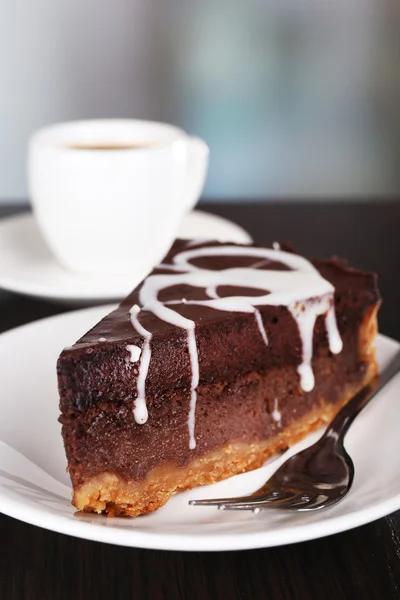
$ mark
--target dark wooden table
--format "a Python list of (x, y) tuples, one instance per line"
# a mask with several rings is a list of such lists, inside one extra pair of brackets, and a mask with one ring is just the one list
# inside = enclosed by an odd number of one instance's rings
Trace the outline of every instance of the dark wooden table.
[[(209, 599), (240, 600), (375, 600), (400, 599), (400, 511), (363, 527), (326, 538), (299, 544), (262, 550), (215, 553), (190, 553), (155, 551), (125, 548), (81, 540), (43, 530), (0, 515), (0, 600), (45, 600), (136, 599), (205, 600)], [(306, 254), (317, 256), (337, 254), (347, 257), (352, 264), (363, 268), (375, 270), (380, 274), (380, 286), (384, 300), (380, 317), (381, 333), (400, 339), (400, 202), (369, 202), (308, 204), (300, 202), (289, 204), (210, 204), (203, 208), (232, 219), (248, 229), (256, 241), (269, 242), (279, 239), (290, 239), (299, 250)], [(0, 291), (0, 332), (33, 320), (72, 309), (48, 302)], [(400, 456), (400, 439), (398, 448), (393, 448), (393, 456)], [(11, 209), (2, 208), (0, 217), (10, 213)]]

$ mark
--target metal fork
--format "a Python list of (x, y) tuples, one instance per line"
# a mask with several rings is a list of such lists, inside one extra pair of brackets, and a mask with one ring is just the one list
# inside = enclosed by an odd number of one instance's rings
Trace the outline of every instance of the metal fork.
[(288, 459), (259, 490), (248, 496), (229, 498), (190, 500), (188, 504), (196, 506), (216, 506), (222, 510), (251, 510), (256, 513), (265, 508), (288, 509), (300, 511), (310, 511), (331, 506), (340, 501), (348, 492), (352, 484), (354, 476), (354, 464), (344, 447), (344, 437), (355, 418), (364, 407), (388, 382), (400, 369), (400, 350), (381, 374), (352, 398), (337, 414), (322, 436), (316, 443)]

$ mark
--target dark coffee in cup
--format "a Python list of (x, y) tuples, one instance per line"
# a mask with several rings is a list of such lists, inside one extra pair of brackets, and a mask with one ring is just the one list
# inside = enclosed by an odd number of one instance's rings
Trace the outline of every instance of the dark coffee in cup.
[(155, 143), (147, 143), (142, 143), (126, 144), (110, 143), (106, 143), (102, 144), (98, 143), (92, 144), (81, 144), (77, 143), (68, 145), (68, 148), (72, 150), (93, 151), (116, 151), (131, 150), (144, 149), (152, 147), (158, 145)]

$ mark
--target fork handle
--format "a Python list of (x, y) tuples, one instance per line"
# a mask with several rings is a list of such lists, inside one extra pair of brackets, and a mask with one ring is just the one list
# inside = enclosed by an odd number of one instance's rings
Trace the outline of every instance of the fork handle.
[(344, 436), (347, 432), (350, 426), (356, 417), (371, 399), (400, 371), (400, 349), (382, 372), (378, 375), (366, 386), (359, 391), (337, 414), (326, 430), (323, 437), (334, 436), (332, 437)]

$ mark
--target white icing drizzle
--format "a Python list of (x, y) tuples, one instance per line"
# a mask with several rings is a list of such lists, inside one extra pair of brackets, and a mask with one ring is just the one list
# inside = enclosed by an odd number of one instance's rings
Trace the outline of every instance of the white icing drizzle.
[(278, 407), (278, 398), (275, 398), (274, 401), (274, 409), (272, 413), (272, 416), (274, 420), (278, 423), (280, 423), (281, 419), (281, 414)]
[(251, 265), (252, 268), (260, 268), (261, 266), (265, 266), (267, 265), (269, 261), (266, 259), (262, 259)]
[(145, 385), (151, 357), (151, 348), (150, 343), (152, 336), (140, 323), (137, 316), (140, 311), (140, 306), (134, 305), (130, 311), (132, 325), (140, 335), (144, 337), (144, 341), (141, 353), (141, 357), (137, 382), (137, 397), (135, 401), (134, 416), (137, 423), (144, 424), (148, 418), (148, 413), (146, 404), (145, 389)]
[(268, 345), (268, 340), (264, 325), (262, 319), (261, 315), (258, 309), (255, 309), (254, 313), (255, 315), (256, 322), (265, 345)]
[(192, 374), (191, 383), (191, 392), (190, 407), (188, 419), (189, 435), (189, 448), (193, 450), (196, 446), (195, 433), (194, 435), (195, 425), (195, 413), (197, 398), (197, 391), (196, 391), (199, 381), (199, 364), (195, 332), (195, 324), (187, 330), (188, 340), (188, 347), (191, 365)]
[(325, 322), (327, 330), (330, 351), (334, 354), (338, 354), (342, 351), (343, 347), (343, 343), (341, 338), (337, 327), (336, 316), (333, 304), (331, 300), (331, 306), (327, 312)]
[(219, 298), (219, 297), (216, 290), (217, 288), (217, 286), (215, 285), (211, 285), (207, 287), (206, 292), (209, 298), (213, 298), (215, 299)]
[(97, 340), (100, 342), (105, 342), (108, 340), (104, 337), (101, 337)]
[(132, 363), (136, 363), (139, 359), (142, 351), (141, 348), (135, 345), (127, 345), (126, 348), (129, 353), (130, 351), (130, 362)]
[(335, 313), (333, 305), (332, 297), (325, 296), (316, 302), (313, 300), (307, 300), (291, 304), (287, 307), (296, 321), (299, 329), (300, 336), (302, 343), (302, 361), (298, 368), (301, 386), (304, 391), (309, 392), (314, 388), (315, 380), (311, 364), (313, 352), (313, 333), (317, 316), (326, 314), (325, 321), (327, 329), (329, 346), (330, 350), (333, 354), (339, 353), (342, 349), (343, 345), (337, 327)]
[[(195, 449), (195, 415), (197, 395), (196, 391), (199, 381), (199, 363), (195, 332), (195, 323), (175, 311), (172, 307), (182, 301), (174, 300), (163, 303), (157, 298), (162, 289), (182, 284), (204, 288), (209, 299), (204, 300), (185, 300), (185, 304), (201, 305), (224, 311), (253, 313), (264, 344), (268, 345), (268, 339), (258, 306), (286, 306), (297, 323), (302, 347), (302, 361), (298, 368), (301, 387), (306, 392), (314, 388), (314, 377), (311, 365), (314, 327), (318, 316), (324, 314), (331, 353), (339, 353), (342, 348), (342, 342), (337, 328), (333, 301), (334, 287), (324, 279), (311, 263), (301, 256), (281, 251), (278, 245), (274, 244), (274, 249), (224, 245), (186, 249), (172, 257), (173, 263), (159, 265), (167, 273), (148, 276), (139, 291), (140, 309), (136, 304), (130, 311), (132, 325), (144, 339), (140, 360), (134, 415), (138, 423), (145, 423), (148, 418), (145, 395), (146, 380), (151, 358), (151, 333), (142, 326), (137, 317), (142, 309), (151, 312), (158, 318), (175, 326), (186, 330), (191, 372), (190, 405), (188, 419), (190, 449)], [(204, 269), (191, 264), (191, 260), (209, 256), (248, 256), (258, 260), (252, 267), (223, 269), (218, 271)], [(219, 298), (217, 291), (219, 286), (245, 287), (264, 290), (266, 294), (259, 296), (235, 296)], [(293, 270), (262, 270), (255, 267), (265, 261), (279, 261)], [(276, 407), (275, 416), (280, 415)]]

